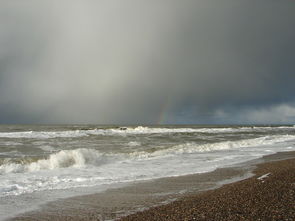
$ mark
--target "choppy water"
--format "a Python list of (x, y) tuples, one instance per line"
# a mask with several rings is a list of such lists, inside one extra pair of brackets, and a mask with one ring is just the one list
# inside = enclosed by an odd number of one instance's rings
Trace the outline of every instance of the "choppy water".
[[(101, 185), (104, 189), (113, 184), (141, 180), (198, 173), (208, 172), (220, 167), (228, 166), (278, 152), (295, 150), (295, 126), (289, 126), (181, 126), (145, 127), (141, 126), (129, 127), (105, 126), (6, 126), (2, 125), (0, 129), (0, 218), (5, 217), (7, 212), (12, 213), (17, 209), (10, 203), (17, 201), (21, 202), (28, 197), (34, 198), (50, 191), (50, 200), (57, 198), (71, 196), (67, 192), (72, 194), (74, 189), (78, 195), (83, 193), (83, 188), (96, 187), (97, 191)], [(38, 204), (38, 199), (31, 201), (31, 204)], [(30, 206), (22, 203), (23, 209)]]

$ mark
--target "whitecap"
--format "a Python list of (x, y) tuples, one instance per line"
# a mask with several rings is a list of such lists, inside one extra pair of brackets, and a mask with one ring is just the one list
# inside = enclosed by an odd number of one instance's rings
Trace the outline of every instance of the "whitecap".
[(105, 162), (106, 158), (102, 158), (102, 154), (99, 151), (91, 149), (79, 148), (81, 149), (69, 150), (63, 150), (56, 153), (50, 154), (48, 158), (39, 160), (35, 162), (25, 163), (8, 163), (0, 165), (0, 173), (17, 173), (30, 172), (42, 170), (52, 170), (61, 168), (74, 167), (82, 167), (88, 164), (99, 165)]

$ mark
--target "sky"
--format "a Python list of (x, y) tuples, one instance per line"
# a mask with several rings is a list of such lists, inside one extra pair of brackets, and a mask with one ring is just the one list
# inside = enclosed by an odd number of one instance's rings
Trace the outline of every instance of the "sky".
[(295, 1), (291, 0), (120, 0), (30, 0), (23, 1), (13, 0), (3, 0), (0, 4), (0, 123), (5, 124), (90, 124), (273, 124), (295, 124)]

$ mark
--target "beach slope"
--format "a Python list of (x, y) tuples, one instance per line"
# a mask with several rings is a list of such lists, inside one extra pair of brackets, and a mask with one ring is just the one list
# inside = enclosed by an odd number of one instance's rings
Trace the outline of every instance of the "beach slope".
[(291, 220), (295, 220), (295, 159), (289, 159), (275, 162), (271, 162), (258, 165), (258, 167), (254, 172), (256, 175), (248, 179), (234, 183), (225, 185), (223, 187), (187, 197), (169, 204), (157, 207), (121, 218), (121, 221), (159, 220), (216, 220)]

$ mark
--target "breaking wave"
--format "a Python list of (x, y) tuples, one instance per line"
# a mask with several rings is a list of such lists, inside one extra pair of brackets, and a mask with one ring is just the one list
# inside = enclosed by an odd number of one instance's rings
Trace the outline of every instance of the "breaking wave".
[[(13, 162), (10, 160), (0, 162), (0, 173), (13, 173), (32, 172), (42, 170), (52, 170), (62, 168), (68, 168), (70, 167), (79, 168), (91, 165), (96, 167), (106, 163), (113, 163), (126, 160), (130, 161), (147, 160), (155, 158), (163, 158), (177, 155), (219, 151), (251, 147), (262, 147), (268, 145), (274, 145), (282, 142), (295, 141), (295, 135), (273, 135), (271, 136), (265, 136), (257, 138), (232, 141), (217, 142), (213, 143), (199, 144), (192, 142), (166, 147), (157, 147), (147, 150), (135, 151), (128, 153), (113, 153), (103, 154), (96, 150), (83, 148), (72, 150), (64, 150), (51, 154), (45, 159), (38, 159), (38, 160), (31, 158), (28, 160), (25, 159), (18, 162)], [(138, 145), (137, 143), (133, 143), (130, 145)]]
[(236, 141), (228, 141), (216, 143), (209, 143), (201, 145), (199, 145), (195, 143), (187, 143), (178, 145), (168, 149), (161, 150), (155, 151), (152, 155), (176, 154), (190, 153), (205, 152), (207, 152), (225, 150), (236, 149), (248, 147), (255, 147), (259, 146), (270, 145), (295, 139), (295, 136), (287, 135), (283, 135), (285, 136), (266, 136), (258, 138), (251, 139), (247, 139)]
[(93, 131), (94, 133), (111, 134), (154, 134), (181, 133), (227, 133), (244, 132), (248, 132), (252, 131), (254, 132), (259, 131), (280, 130), (294, 130), (295, 126), (291, 126), (269, 127), (254, 127), (250, 126), (246, 127), (231, 127), (201, 128), (167, 128), (147, 127), (140, 126), (136, 127), (124, 127), (112, 129), (104, 130), (99, 130)]
[(30, 172), (42, 170), (50, 170), (62, 168), (73, 167), (82, 167), (88, 164), (98, 165), (103, 163), (106, 160), (102, 158), (102, 154), (95, 150), (91, 149), (87, 149), (81, 148), (82, 149), (70, 150), (63, 150), (56, 153), (52, 154), (46, 159), (41, 159), (37, 160), (33, 158), (18, 160), (18, 162), (11, 162), (11, 160), (6, 160), (0, 167), (0, 173), (15, 173)]
[(130, 153), (131, 156), (139, 158), (145, 158), (156, 157), (169, 156), (177, 154), (190, 154), (195, 153), (208, 152), (226, 150), (260, 146), (271, 145), (279, 143), (288, 141), (295, 140), (295, 136), (289, 135), (277, 136), (267, 136), (251, 139), (247, 139), (235, 141), (229, 141), (214, 143), (207, 143), (202, 145), (194, 143), (195, 142), (186, 143), (170, 147), (170, 148), (163, 149), (151, 151), (143, 151)]
[(139, 126), (137, 127), (124, 127), (104, 129), (73, 130), (63, 131), (34, 131), (12, 132), (0, 132), (0, 138), (27, 138), (40, 139), (59, 138), (63, 138), (80, 137), (92, 135), (112, 136), (119, 135), (129, 135), (152, 134), (158, 134), (181, 133), (230, 133), (247, 132), (251, 132), (275, 130), (295, 130), (294, 126), (267, 127), (230, 127), (222, 128), (224, 127), (208, 128), (167, 128), (147, 127)]

